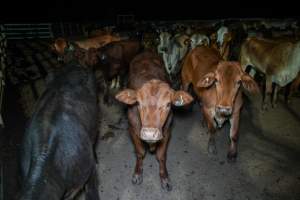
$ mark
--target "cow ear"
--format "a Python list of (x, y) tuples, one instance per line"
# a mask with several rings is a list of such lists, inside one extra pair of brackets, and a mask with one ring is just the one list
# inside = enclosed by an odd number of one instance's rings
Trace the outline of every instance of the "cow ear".
[(123, 90), (116, 94), (115, 98), (119, 101), (126, 104), (131, 105), (135, 104), (137, 100), (136, 97), (136, 91), (135, 91), (131, 89), (126, 89), (124, 90)]
[(215, 81), (215, 74), (211, 72), (207, 74), (201, 79), (197, 82), (196, 86), (202, 88), (206, 88), (211, 86)]
[(243, 88), (244, 88), (251, 93), (256, 94), (259, 92), (259, 88), (257, 84), (254, 79), (250, 76), (246, 74), (243, 74), (241, 78)]
[(187, 38), (184, 42), (184, 46), (185, 45), (187, 46), (191, 44), (192, 40), (188, 38), (188, 40)]
[(176, 106), (183, 106), (188, 104), (192, 102), (193, 101), (193, 97), (188, 93), (184, 91), (180, 90), (181, 91), (176, 91), (173, 93), (172, 100), (172, 104)]

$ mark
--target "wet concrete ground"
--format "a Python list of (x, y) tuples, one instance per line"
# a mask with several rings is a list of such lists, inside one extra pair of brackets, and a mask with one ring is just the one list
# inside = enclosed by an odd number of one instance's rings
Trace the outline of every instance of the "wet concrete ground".
[[(130, 184), (135, 164), (135, 157), (133, 145), (130, 140), (127, 130), (126, 115), (118, 126), (123, 129), (113, 131), (108, 137), (101, 137), (97, 151), (100, 162), (98, 166), (100, 183), (99, 187), (101, 198), (105, 200), (211, 200), (275, 200), (279, 199), (300, 200), (300, 112), (300, 103), (299, 98), (294, 98), (293, 104), (288, 107), (280, 101), (278, 108), (269, 111), (263, 114), (259, 111), (260, 99), (256, 97), (246, 101), (241, 117), (238, 160), (235, 164), (227, 163), (226, 156), (228, 144), (229, 128), (228, 124), (217, 132), (217, 145), (218, 153), (215, 157), (207, 154), (207, 143), (208, 139), (207, 128), (200, 125), (201, 115), (198, 104), (194, 104), (192, 112), (177, 111), (173, 122), (172, 135), (168, 151), (167, 166), (174, 189), (170, 192), (166, 192), (161, 189), (157, 162), (155, 156), (148, 153), (144, 161), (143, 183), (137, 186)], [(100, 133), (105, 135), (105, 130)], [(115, 115), (111, 111), (109, 115)]]

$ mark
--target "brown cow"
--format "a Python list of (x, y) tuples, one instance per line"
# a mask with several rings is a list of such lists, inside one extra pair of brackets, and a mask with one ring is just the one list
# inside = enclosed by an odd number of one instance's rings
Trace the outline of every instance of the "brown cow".
[(235, 62), (223, 61), (218, 51), (212, 48), (201, 46), (192, 50), (186, 57), (183, 64), (182, 73), (182, 79), (183, 89), (187, 91), (191, 83), (196, 94), (202, 102), (202, 111), (207, 124), (210, 135), (208, 146), (208, 152), (216, 154), (215, 135), (216, 128), (221, 128), (223, 124), (226, 120), (229, 120), (231, 125), (230, 134), (230, 145), (227, 157), (229, 162), (231, 161), (235, 161), (237, 156), (237, 148), (238, 132), (240, 111), (243, 103), (242, 97), (242, 93), (240, 86), (251, 92), (255, 92), (258, 91), (258, 87), (255, 81), (250, 76), (243, 72), (239, 63)]
[(104, 102), (110, 105), (111, 101), (109, 91), (108, 82), (112, 80), (111, 88), (119, 88), (125, 80), (120, 80), (120, 77), (124, 78), (128, 71), (130, 62), (141, 50), (141, 46), (140, 42), (133, 40), (124, 40), (122, 41), (112, 42), (97, 50), (97, 55), (99, 62), (99, 66), (103, 72), (105, 83), (105, 89)]
[[(263, 110), (267, 110), (270, 100), (273, 107), (277, 106), (276, 105), (277, 94), (278, 86), (283, 87), (290, 83), (295, 79), (300, 70), (300, 41), (294, 43), (286, 41), (285, 42), (281, 41), (269, 40), (261, 38), (253, 37), (249, 37), (243, 44), (241, 50), (240, 58), (243, 70), (246, 70), (246, 67), (250, 65), (259, 71), (266, 75), (266, 87), (262, 106)], [(272, 96), (272, 83), (276, 83), (275, 84), (274, 94)]]
[(63, 38), (57, 38), (54, 42), (54, 43), (50, 45), (50, 48), (58, 55), (59, 59), (59, 60), (63, 60), (63, 57), (65, 53), (69, 51), (73, 51), (76, 47), (83, 48), (81, 49), (87, 50), (91, 48), (97, 49), (111, 42), (115, 41), (119, 41), (122, 39), (118, 36), (108, 35), (101, 35), (103, 36), (98, 36), (85, 39), (81, 40), (73, 41), (71, 42)]
[(159, 163), (159, 173), (160, 175), (162, 188), (169, 191), (172, 189), (166, 166), (166, 154), (169, 138), (170, 140), (170, 127), (173, 115), (171, 108), (171, 104), (178, 106), (183, 106), (193, 101), (193, 98), (187, 93), (183, 91), (174, 91), (170, 86), (162, 60), (155, 52), (146, 51), (138, 55), (137, 55), (130, 65), (128, 89), (125, 89), (116, 95), (116, 99), (124, 103), (129, 105), (128, 111), (129, 127), (129, 132), (135, 147), (137, 159), (134, 174), (132, 180), (132, 184), (140, 184), (142, 181), (142, 171), (143, 159), (146, 153), (143, 141), (150, 145), (150, 151), (153, 152), (156, 150), (156, 156)]

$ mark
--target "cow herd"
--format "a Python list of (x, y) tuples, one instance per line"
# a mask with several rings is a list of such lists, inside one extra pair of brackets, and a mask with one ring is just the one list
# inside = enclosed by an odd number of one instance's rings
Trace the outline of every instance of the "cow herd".
[[(159, 174), (162, 188), (167, 191), (173, 190), (166, 165), (166, 156), (171, 130), (174, 106), (186, 108), (195, 100), (201, 102), (201, 111), (208, 128), (209, 138), (207, 148), (209, 153), (216, 154), (215, 135), (216, 129), (221, 128), (227, 120), (230, 124), (230, 141), (227, 156), (228, 162), (235, 162), (238, 154), (237, 149), (240, 113), (243, 105), (243, 93), (258, 94), (260, 89), (255, 79), (247, 73), (249, 66), (258, 73), (264, 73), (266, 85), (263, 101), (263, 109), (267, 109), (267, 103), (276, 104), (278, 87), (283, 87), (291, 83), (293, 91), (297, 89), (300, 81), (300, 61), (298, 57), (300, 47), (298, 42), (269, 39), (252, 36), (244, 39), (239, 46), (240, 60), (233, 60), (232, 52), (236, 51), (234, 41), (237, 33), (225, 26), (213, 30), (188, 28), (184, 31), (157, 30), (140, 34), (132, 34), (124, 37), (115, 32), (97, 30), (88, 39), (74, 40), (66, 38), (57, 38), (50, 46), (61, 62), (47, 77), (47, 88), (38, 101), (24, 137), (21, 165), (23, 178), (22, 189), (19, 199), (25, 200), (58, 199), (73, 199), (81, 190), (85, 190), (86, 200), (99, 199), (96, 165), (98, 161), (95, 152), (95, 144), (97, 140), (97, 118), (99, 111), (97, 105), (97, 94), (101, 88), (105, 104), (112, 105), (114, 99), (126, 105), (130, 137), (135, 148), (136, 162), (132, 179), (132, 184), (141, 184), (143, 180), (143, 160), (146, 154), (146, 149), (155, 154), (159, 165)], [(95, 71), (103, 72), (104, 87), (97, 86)], [(117, 94), (113, 96), (110, 89), (118, 89)], [(274, 83), (275, 89), (271, 90)]]

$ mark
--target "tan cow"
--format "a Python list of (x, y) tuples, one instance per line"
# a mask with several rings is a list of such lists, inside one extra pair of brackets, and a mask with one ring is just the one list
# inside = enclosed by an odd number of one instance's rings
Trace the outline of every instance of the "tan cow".
[[(273, 107), (277, 106), (276, 105), (278, 86), (283, 87), (294, 80), (300, 70), (300, 42), (296, 42), (294, 43), (286, 41), (278, 41), (270, 40), (254, 37), (249, 37), (243, 44), (241, 49), (240, 60), (244, 72), (247, 66), (251, 66), (258, 70), (266, 75), (266, 87), (262, 107), (265, 111), (268, 107), (270, 101)], [(272, 83), (275, 83), (274, 93), (272, 96)]]
[(219, 52), (215, 49), (203, 46), (199, 46), (188, 53), (184, 61), (182, 69), (182, 80), (183, 88), (186, 92), (191, 83), (196, 94), (202, 102), (202, 112), (206, 121), (210, 135), (208, 146), (209, 153), (216, 153), (215, 140), (214, 139), (216, 128), (221, 128), (225, 121), (229, 120), (231, 125), (230, 132), (230, 145), (227, 157), (229, 161), (235, 161), (237, 154), (237, 146), (240, 112), (243, 103), (241, 87), (251, 92), (255, 92), (258, 91), (258, 87), (255, 81), (250, 76), (243, 72), (239, 63), (235, 62), (223, 61)]

